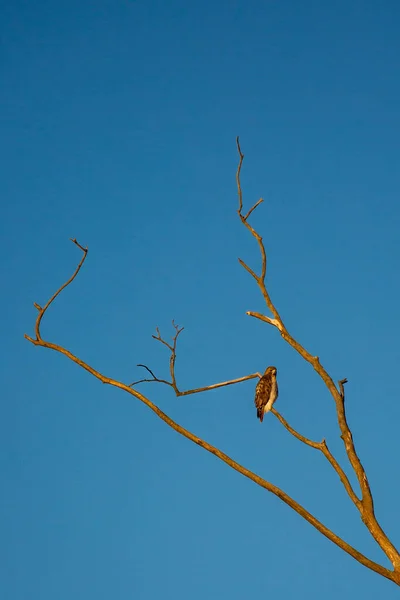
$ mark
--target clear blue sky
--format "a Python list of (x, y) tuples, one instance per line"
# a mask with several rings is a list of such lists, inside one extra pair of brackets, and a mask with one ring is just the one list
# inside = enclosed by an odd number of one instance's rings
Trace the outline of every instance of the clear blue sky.
[[(1, 74), (2, 320), (2, 472), (1, 597), (8, 600), (108, 600), (290, 598), (398, 598), (397, 587), (356, 563), (279, 501), (167, 427), (150, 410), (129, 396), (103, 385), (62, 356), (28, 344), (22, 334), (32, 334), (36, 313), (32, 302), (42, 303), (71, 274), (80, 256), (69, 237), (89, 245), (89, 257), (77, 281), (60, 297), (43, 323), (43, 337), (66, 346), (107, 375), (129, 382), (144, 375), (135, 365), (146, 362), (160, 376), (168, 375), (168, 352), (150, 337), (156, 326), (171, 336), (171, 318), (185, 326), (178, 349), (177, 376), (182, 390), (257, 372), (274, 363), (279, 369), (280, 398), (278, 407), (295, 428), (317, 441), (325, 437), (338, 458), (344, 459), (332, 402), (320, 381), (271, 328), (245, 316), (246, 310), (264, 310), (258, 289), (237, 263), (238, 255), (257, 268), (258, 250), (237, 219), (235, 135), (240, 135), (244, 153), (243, 188), (247, 208), (262, 195), (266, 200), (251, 220), (263, 235), (269, 255), (268, 287), (291, 332), (324, 364), (335, 379), (347, 377), (348, 416), (375, 495), (377, 513), (395, 543), (400, 543), (399, 504), (399, 355), (400, 85), (398, 76), (400, 5), (394, 1), (218, 1), (210, 2), (101, 0), (1, 2)], [(370, 539), (336, 478), (319, 454), (292, 439), (271, 414), (260, 426), (253, 407), (254, 381), (238, 386), (178, 400), (168, 388), (151, 384), (140, 388), (173, 418), (285, 490), (341, 536), (371, 558), (388, 564)]]

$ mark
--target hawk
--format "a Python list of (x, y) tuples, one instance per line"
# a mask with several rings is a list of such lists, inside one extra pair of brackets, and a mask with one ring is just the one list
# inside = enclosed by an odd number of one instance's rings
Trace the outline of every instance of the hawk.
[(257, 418), (259, 418), (261, 423), (263, 420), (264, 414), (270, 411), (274, 403), (278, 397), (278, 387), (276, 378), (277, 370), (275, 366), (269, 366), (264, 373), (257, 384), (255, 392), (255, 405), (257, 409)]

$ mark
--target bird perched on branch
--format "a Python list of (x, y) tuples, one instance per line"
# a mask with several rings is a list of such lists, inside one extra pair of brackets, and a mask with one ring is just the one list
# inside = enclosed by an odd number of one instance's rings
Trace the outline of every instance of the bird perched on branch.
[(255, 392), (255, 405), (257, 409), (257, 418), (259, 418), (261, 423), (263, 420), (264, 414), (270, 411), (274, 403), (278, 397), (278, 388), (276, 376), (277, 374), (277, 369), (273, 366), (269, 366), (264, 373), (257, 384)]

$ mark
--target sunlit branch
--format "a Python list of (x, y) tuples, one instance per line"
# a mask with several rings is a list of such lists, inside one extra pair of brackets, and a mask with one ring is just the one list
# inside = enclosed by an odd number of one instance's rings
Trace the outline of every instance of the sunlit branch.
[[(173, 388), (177, 396), (183, 396), (207, 391), (221, 387), (238, 383), (261, 376), (257, 373), (240, 378), (200, 388), (189, 390), (182, 392), (177, 387), (175, 374), (174, 370), (176, 359), (177, 338), (184, 327), (180, 328), (173, 322), (176, 333), (172, 339), (173, 341), (172, 345), (162, 338), (159, 328), (156, 328), (157, 336), (151, 336), (165, 345), (171, 351), (170, 361), (173, 379), (171, 382), (156, 377), (153, 371), (147, 366), (143, 364), (137, 365), (146, 369), (151, 375), (153, 379), (142, 379), (132, 383), (130, 387), (140, 383), (156, 382), (165, 384)], [(346, 475), (341, 467), (329, 450), (325, 440), (318, 442), (313, 441), (296, 431), (276, 409), (272, 408), (272, 412), (279, 420), (284, 427), (296, 438), (303, 443), (322, 452), (338, 475), (349, 496), (359, 510), (361, 506), (360, 500), (355, 493)], [(263, 315), (259, 315), (264, 318), (269, 319)]]
[(79, 272), (82, 266), (86, 259), (88, 252), (88, 247), (84, 247), (78, 243), (76, 239), (70, 239), (77, 247), (81, 249), (82, 253), (82, 257), (75, 271), (71, 277), (58, 289), (42, 308), (38, 303), (34, 303), (35, 308), (39, 311), (35, 326), (36, 339), (40, 339), (41, 336), (40, 331), (40, 327), (42, 319), (46, 311), (53, 302), (62, 291), (75, 279)]
[(360, 509), (362, 503), (355, 493), (348, 478), (343, 470), (328, 448), (325, 438), (320, 442), (316, 442), (307, 438), (296, 431), (276, 409), (272, 408), (271, 411), (279, 420), (284, 427), (296, 438), (303, 443), (322, 452), (322, 453), (329, 462), (338, 475), (344, 487), (350, 498), (357, 508)]
[(248, 223), (247, 218), (254, 208), (259, 205), (259, 201), (244, 217), (242, 213), (243, 207), (243, 196), (241, 187), (240, 176), (244, 156), (240, 147), (239, 139), (237, 137), (237, 146), (239, 157), (239, 161), (236, 178), (239, 202), (238, 214), (243, 224), (257, 241), (260, 252), (262, 264), (260, 277), (256, 275), (245, 263), (239, 259), (241, 264), (252, 276), (256, 281), (267, 305), (274, 318), (269, 317), (252, 311), (247, 311), (248, 315), (274, 326), (280, 331), (282, 338), (304, 358), (315, 370), (322, 379), (330, 392), (335, 402), (337, 418), (341, 435), (349, 461), (357, 478), (361, 492), (361, 501), (357, 506), (363, 521), (370, 533), (387, 556), (396, 570), (400, 572), (400, 555), (397, 549), (391, 542), (377, 521), (374, 511), (373, 497), (365, 470), (356, 451), (351, 431), (347, 422), (344, 403), (344, 384), (348, 381), (343, 379), (339, 384), (339, 391), (331, 377), (321, 364), (319, 358), (311, 354), (290, 335), (267, 290), (265, 279), (266, 277), (267, 259), (265, 247), (262, 238), (252, 226)]
[(59, 293), (73, 281), (87, 254), (87, 249), (81, 248), (84, 253), (83, 259), (74, 274), (52, 297), (39, 314), (36, 321), (35, 330), (39, 333), (35, 339), (25, 334), (25, 338), (33, 344), (59, 352), (90, 373), (101, 382), (121, 389), (143, 402), (161, 419), (168, 425), (177, 432), (217, 457), (233, 469), (253, 481), (261, 487), (274, 494), (312, 525), (322, 534), (363, 565), (394, 582), (400, 585), (400, 577), (398, 573), (389, 570), (369, 559), (330, 530), (303, 507), (281, 489), (244, 467), (217, 448), (197, 436), (174, 421), (148, 398), (136, 390), (125, 384), (102, 374), (79, 358), (67, 349), (54, 343), (43, 340), (41, 336), (37, 321), (42, 318), (44, 313)]
[(156, 377), (149, 367), (143, 364), (136, 365), (144, 368), (152, 375), (152, 379), (142, 379), (131, 383), (129, 387), (132, 387), (140, 383), (158, 382), (169, 386), (174, 389), (176, 396), (180, 397), (212, 390), (243, 382), (249, 380), (260, 377), (260, 373), (254, 373), (249, 375), (202, 387), (183, 391), (179, 390), (176, 381), (175, 369), (177, 341), (179, 334), (183, 331), (183, 327), (179, 328), (173, 321), (172, 324), (176, 331), (174, 336), (172, 345), (167, 342), (161, 335), (159, 328), (156, 328), (157, 334), (152, 336), (155, 339), (167, 347), (171, 351), (170, 360), (170, 369), (171, 381), (167, 381)]
[(282, 338), (304, 358), (315, 370), (323, 380), (334, 399), (339, 427), (349, 461), (356, 475), (361, 491), (361, 500), (357, 495), (345, 473), (330, 451), (324, 439), (320, 442), (313, 441), (298, 432), (273, 407), (272, 412), (289, 433), (306, 445), (320, 451), (329, 462), (339, 477), (348, 495), (359, 511), (363, 522), (394, 567), (392, 571), (370, 560), (330, 530), (303, 507), (281, 489), (244, 467), (217, 448), (175, 422), (154, 403), (132, 386), (142, 383), (156, 382), (171, 386), (177, 396), (185, 396), (243, 382), (261, 376), (257, 373), (191, 390), (180, 391), (177, 384), (175, 370), (177, 340), (183, 329), (173, 322), (175, 333), (171, 343), (162, 338), (159, 328), (152, 337), (167, 347), (170, 353), (170, 381), (159, 379), (149, 367), (143, 364), (137, 365), (146, 370), (150, 376), (127, 385), (117, 380), (107, 377), (99, 372), (62, 346), (43, 340), (40, 328), (44, 314), (61, 292), (74, 281), (87, 257), (88, 249), (79, 244), (75, 238), (71, 240), (82, 252), (82, 257), (72, 276), (55, 292), (44, 306), (33, 303), (38, 312), (35, 324), (36, 339), (24, 335), (32, 344), (50, 349), (60, 353), (90, 373), (100, 381), (123, 390), (141, 401), (169, 426), (183, 436), (214, 455), (229, 466), (279, 498), (301, 516), (321, 533), (364, 566), (400, 585), (400, 555), (380, 526), (375, 516), (372, 494), (365, 471), (355, 449), (351, 431), (347, 422), (345, 407), (345, 393), (344, 389), (347, 379), (340, 380), (337, 387), (317, 356), (312, 355), (291, 336), (269, 294), (266, 283), (267, 265), (267, 256), (262, 237), (249, 222), (249, 218), (263, 201), (261, 198), (243, 215), (243, 198), (240, 177), (244, 157), (237, 137), (239, 160), (236, 176), (239, 204), (238, 214), (242, 223), (257, 242), (261, 258), (261, 270), (259, 274), (239, 258), (240, 264), (256, 282), (262, 294), (271, 316), (252, 311), (247, 311), (248, 315), (277, 328)]

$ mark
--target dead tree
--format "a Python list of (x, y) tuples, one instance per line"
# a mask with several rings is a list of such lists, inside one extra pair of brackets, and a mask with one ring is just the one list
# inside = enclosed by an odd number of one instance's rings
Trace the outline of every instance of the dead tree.
[(267, 257), (262, 237), (249, 222), (249, 218), (264, 199), (260, 199), (244, 214), (240, 176), (244, 156), (237, 138), (237, 145), (239, 160), (236, 176), (239, 204), (237, 212), (240, 220), (257, 242), (261, 256), (261, 271), (259, 275), (240, 258), (239, 262), (255, 281), (263, 297), (269, 314), (266, 315), (248, 310), (247, 315), (270, 325), (278, 330), (282, 338), (310, 364), (325, 384), (335, 403), (338, 426), (348, 459), (358, 482), (358, 489), (354, 489), (343, 469), (330, 451), (325, 440), (313, 441), (295, 430), (279, 412), (272, 408), (272, 412), (284, 427), (298, 440), (322, 453), (339, 478), (350, 500), (359, 512), (362, 521), (375, 541), (387, 556), (393, 567), (392, 571), (369, 559), (328, 528), (284, 491), (232, 459), (219, 449), (202, 439), (173, 420), (152, 401), (136, 389), (137, 383), (154, 382), (172, 387), (177, 396), (184, 396), (240, 383), (247, 380), (260, 377), (259, 372), (234, 379), (195, 389), (181, 391), (178, 386), (175, 374), (176, 348), (179, 336), (183, 329), (173, 322), (175, 333), (171, 344), (162, 337), (158, 327), (153, 338), (167, 347), (169, 352), (170, 380), (158, 379), (148, 365), (137, 365), (146, 369), (150, 377), (131, 383), (125, 383), (104, 375), (64, 347), (43, 339), (41, 333), (41, 323), (46, 312), (64, 289), (74, 281), (87, 257), (89, 248), (83, 246), (75, 239), (71, 240), (82, 253), (81, 259), (73, 274), (51, 297), (44, 306), (33, 303), (38, 312), (35, 325), (35, 337), (25, 336), (32, 344), (53, 350), (64, 355), (102, 382), (121, 389), (147, 405), (157, 416), (178, 433), (217, 457), (229, 466), (279, 498), (327, 538), (360, 563), (366, 567), (400, 586), (400, 554), (381, 527), (375, 514), (373, 497), (365, 470), (356, 450), (351, 430), (347, 422), (345, 406), (345, 385), (348, 380), (344, 378), (336, 384), (321, 363), (318, 356), (313, 356), (290, 334), (268, 291), (266, 283)]

